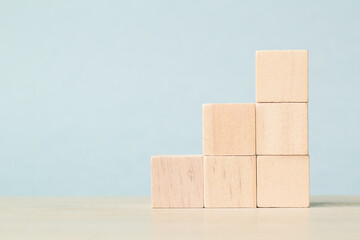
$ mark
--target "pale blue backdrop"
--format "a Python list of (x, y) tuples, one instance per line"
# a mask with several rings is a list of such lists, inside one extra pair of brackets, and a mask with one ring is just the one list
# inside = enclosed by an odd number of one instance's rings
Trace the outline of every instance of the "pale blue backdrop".
[(150, 156), (156, 154), (202, 153), (201, 104), (211, 102), (255, 102), (255, 51), (265, 49), (309, 49), (309, 70), (310, 92), (309, 112), (311, 175), (311, 194), (360, 194), (360, 126), (360, 1), (114, 1), (15, 1), (0, 1), (0, 195), (150, 195)]

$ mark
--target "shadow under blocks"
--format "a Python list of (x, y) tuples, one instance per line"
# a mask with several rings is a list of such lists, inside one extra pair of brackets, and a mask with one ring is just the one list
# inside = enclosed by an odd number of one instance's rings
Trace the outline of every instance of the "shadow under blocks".
[[(231, 103), (221, 104), (217, 103), (203, 104), (202, 108), (203, 122), (203, 155), (151, 156), (151, 200), (153, 208), (282, 208), (307, 208), (310, 204), (309, 181), (308, 124), (308, 50), (267, 50), (256, 52), (256, 103)], [(328, 203), (315, 203), (311, 205), (319, 207)]]

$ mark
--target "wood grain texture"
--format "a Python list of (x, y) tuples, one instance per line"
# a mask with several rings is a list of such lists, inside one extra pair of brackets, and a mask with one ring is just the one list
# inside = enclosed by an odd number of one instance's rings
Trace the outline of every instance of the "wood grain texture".
[(212, 207), (218, 208), (225, 207), (256, 207), (256, 156), (205, 156), (204, 159), (205, 166), (204, 197), (204, 202), (205, 208)]
[(308, 50), (273, 50), (269, 51), (256, 51), (256, 102), (308, 102)]
[(203, 207), (203, 202), (204, 180), (203, 156), (191, 155), (185, 156), (153, 156), (151, 159), (151, 186), (152, 208), (182, 208)]
[(309, 156), (257, 156), (257, 207), (309, 207)]
[(203, 104), (203, 151), (204, 155), (255, 155), (255, 104)]
[(256, 149), (257, 155), (308, 155), (308, 108), (307, 103), (256, 103)]

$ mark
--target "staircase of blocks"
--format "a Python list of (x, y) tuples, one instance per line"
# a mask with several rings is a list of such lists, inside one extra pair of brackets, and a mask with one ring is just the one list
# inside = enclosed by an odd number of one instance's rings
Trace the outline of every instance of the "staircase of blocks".
[(202, 108), (203, 124), (203, 155), (155, 156), (151, 157), (151, 200), (153, 208), (224, 208), (309, 207), (309, 178), (308, 131), (308, 50), (269, 50), (256, 52), (256, 103), (203, 104)]

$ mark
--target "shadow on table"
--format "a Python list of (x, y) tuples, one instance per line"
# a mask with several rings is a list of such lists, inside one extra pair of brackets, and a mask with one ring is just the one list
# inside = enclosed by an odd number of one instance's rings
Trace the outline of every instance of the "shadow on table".
[(338, 201), (334, 200), (332, 201), (322, 201), (310, 202), (310, 207), (359, 207), (360, 205), (360, 200), (346, 201)]

